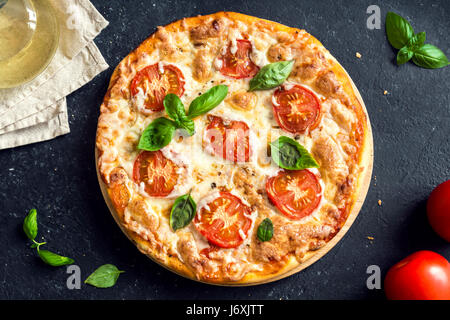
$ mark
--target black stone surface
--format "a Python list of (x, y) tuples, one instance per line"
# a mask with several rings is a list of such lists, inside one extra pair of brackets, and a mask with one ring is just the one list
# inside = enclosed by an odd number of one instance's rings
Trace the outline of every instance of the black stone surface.
[[(71, 133), (51, 141), (0, 151), (0, 244), (0, 299), (178, 299), (182, 298), (247, 299), (383, 299), (383, 290), (368, 290), (366, 286), (368, 265), (378, 265), (384, 275), (390, 266), (412, 252), (423, 249), (434, 250), (450, 259), (450, 245), (435, 235), (426, 220), (425, 207), (427, 196), (436, 185), (450, 178), (450, 68), (435, 70), (420, 69), (411, 63), (398, 67), (394, 62), (396, 52), (387, 41), (384, 29), (384, 17), (388, 11), (394, 11), (409, 19), (417, 32), (427, 31), (427, 42), (439, 46), (449, 57), (450, 1), (440, 1), (276, 1), (268, 0), (252, 1), (108, 1), (92, 0), (96, 7), (111, 24), (94, 40), (111, 67), (68, 97), (69, 118)], [(187, 16), (212, 13), (221, 10), (236, 11), (276, 21), (290, 26), (303, 28), (318, 38), (343, 65), (356, 83), (365, 101), (373, 128), (375, 152), (373, 179), (363, 209), (347, 234), (326, 256), (302, 272), (277, 282), (254, 287), (230, 288), (206, 285), (182, 278), (164, 269), (141, 254), (121, 232), (106, 207), (97, 182), (94, 163), (94, 143), (99, 106), (105, 93), (113, 68), (159, 26)], [(113, 263), (124, 271), (115, 287), (108, 289), (97, 289), (83, 284), (81, 290), (69, 290), (66, 286), (66, 267), (54, 268), (45, 265), (38, 259), (21, 230), (22, 221), (29, 209), (35, 207), (39, 211), (39, 238), (48, 242), (47, 248), (74, 258), (81, 269), (83, 279), (102, 263)], [(382, 17), (381, 31), (366, 29), (367, 7), (372, 4), (380, 5)], [(361, 60), (355, 57), (356, 52), (363, 54)]]

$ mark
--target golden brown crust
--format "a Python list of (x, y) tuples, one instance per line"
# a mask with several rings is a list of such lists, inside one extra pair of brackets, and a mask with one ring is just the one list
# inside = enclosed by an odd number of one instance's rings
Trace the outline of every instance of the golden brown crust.
[[(332, 194), (336, 205), (322, 207), (327, 224), (320, 226), (306, 225), (300, 229), (290, 228), (277, 216), (273, 218), (275, 229), (279, 231), (270, 242), (262, 243), (253, 235), (251, 246), (251, 253), (255, 260), (266, 263), (261, 271), (234, 270), (232, 265), (222, 264), (223, 271), (214, 269), (213, 264), (192, 247), (195, 243), (190, 233), (180, 234), (177, 249), (180, 256), (170, 250), (162, 250), (161, 244), (153, 237), (160, 223), (158, 215), (148, 214), (149, 210), (138, 196), (132, 199), (124, 212), (106, 196), (107, 204), (119, 213), (118, 220), (122, 229), (136, 244), (138, 248), (164, 266), (187, 277), (218, 284), (249, 284), (277, 278), (292, 271), (311, 256), (333, 238), (344, 225), (361, 198), (360, 190), (365, 190), (363, 176), (370, 175), (371, 161), (370, 157), (371, 139), (366, 113), (349, 77), (341, 66), (331, 57), (318, 40), (304, 31), (254, 17), (232, 12), (219, 12), (214, 14), (183, 19), (162, 27), (122, 60), (113, 73), (101, 109), (97, 132), (98, 172), (108, 193), (118, 185), (125, 185), (130, 179), (118, 168), (117, 155), (112, 146), (123, 128), (110, 125), (107, 115), (117, 112), (123, 126), (136, 120), (136, 114), (120, 113), (119, 99), (131, 100), (129, 84), (139, 66), (145, 66), (145, 59), (158, 49), (165, 61), (176, 61), (185, 49), (170, 38), (169, 33), (188, 31), (189, 39), (197, 49), (193, 65), (193, 78), (199, 82), (207, 82), (211, 77), (212, 60), (219, 50), (219, 39), (226, 37), (226, 29), (229, 24), (241, 23), (276, 36), (278, 43), (271, 46), (267, 52), (268, 61), (287, 60), (295, 53), (296, 61), (290, 78), (307, 84), (330, 101), (330, 113), (338, 124), (349, 133), (338, 142), (348, 156), (345, 160), (338, 151), (336, 142), (321, 134), (315, 137), (312, 152), (321, 165), (320, 173), (327, 185), (327, 194)], [(238, 182), (251, 178), (241, 172), (242, 178), (235, 183), (248, 196), (246, 200), (261, 212), (265, 210), (263, 193)], [(246, 110), (252, 103), (253, 97), (244, 92), (228, 99), (231, 104)], [(345, 105), (346, 109), (333, 105), (332, 99), (339, 101), (339, 105)], [(162, 215), (168, 215), (168, 208)], [(254, 45), (259, 46), (256, 38)]]

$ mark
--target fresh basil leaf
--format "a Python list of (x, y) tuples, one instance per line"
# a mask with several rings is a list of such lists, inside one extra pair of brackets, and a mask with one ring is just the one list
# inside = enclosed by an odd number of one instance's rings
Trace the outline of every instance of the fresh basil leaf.
[(407, 44), (407, 47), (412, 51), (414, 51), (421, 47), (424, 43), (426, 39), (426, 33), (424, 32), (419, 32), (421, 33), (416, 34), (410, 38), (410, 39)]
[(408, 46), (405, 46), (398, 51), (396, 61), (397, 59), (397, 65), (401, 65), (405, 63), (411, 59), (413, 57), (414, 53), (413, 51), (408, 48)]
[(268, 218), (265, 218), (260, 224), (257, 230), (257, 236), (259, 240), (263, 242), (271, 240), (273, 236), (273, 225), (272, 221)]
[(280, 167), (289, 170), (300, 170), (308, 168), (317, 168), (320, 166), (318, 164), (309, 152), (304, 147), (294, 140), (288, 137), (284, 136), (280, 136), (277, 140), (271, 143), (271, 155), (274, 162)]
[(185, 227), (191, 222), (195, 215), (197, 206), (195, 202), (190, 195), (191, 194), (187, 194), (177, 198), (174, 203), (171, 210), (169, 222), (171, 227), (174, 231)]
[(171, 118), (176, 122), (180, 121), (184, 118), (186, 118), (186, 114), (183, 103), (182, 102), (180, 98), (175, 94), (170, 93), (165, 96), (163, 103), (167, 114)]
[(163, 102), (166, 112), (169, 116), (169, 117), (173, 119), (175, 123), (177, 128), (183, 128), (191, 137), (195, 132), (195, 125), (193, 121), (187, 117), (183, 104), (181, 100), (177, 95), (173, 94), (167, 94)]
[(160, 117), (152, 121), (149, 125), (143, 132), (140, 138), (138, 145), (138, 149), (150, 151), (156, 151), (162, 148), (170, 143), (172, 139), (177, 126), (176, 127), (176, 123), (164, 117)]
[(272, 157), (277, 164), (281, 167), (289, 168), (293, 168), (297, 165), (297, 161), (301, 156), (301, 155), (298, 149), (295, 145), (287, 143), (282, 143), (284, 144), (279, 144), (278, 149), (274, 144), (270, 145), (274, 152), (272, 155)]
[(403, 47), (408, 44), (408, 42), (414, 34), (414, 30), (408, 21), (399, 15), (392, 12), (388, 12), (386, 16), (386, 31), (388, 40), (393, 47), (397, 49), (401, 49)]
[(225, 98), (228, 92), (228, 87), (225, 85), (218, 85), (213, 87), (206, 92), (201, 95), (193, 100), (190, 105), (187, 115), (190, 119), (194, 119), (195, 117), (199, 116), (208, 112), (214, 108), (222, 102)]
[(23, 225), (23, 229), (28, 238), (33, 241), (36, 238), (38, 230), (37, 219), (37, 213), (36, 209), (31, 209), (28, 214), (24, 220)]
[(258, 73), (250, 80), (249, 87), (249, 91), (271, 89), (276, 87), (282, 84), (287, 78), (291, 72), (294, 64), (294, 60), (289, 61), (282, 61), (269, 64), (260, 69)]
[(96, 269), (84, 282), (84, 283), (100, 288), (108, 288), (114, 286), (117, 281), (120, 274), (125, 271), (120, 271), (117, 267), (111, 264), (105, 264)]
[(421, 67), (432, 69), (441, 68), (450, 64), (445, 54), (438, 48), (433, 45), (429, 44), (423, 44), (422, 46), (414, 51), (414, 55), (412, 61), (417, 65)]
[(188, 118), (185, 118), (178, 122), (177, 123), (178, 128), (182, 128), (183, 129), (191, 136), (195, 134), (195, 125), (194, 121)]
[(60, 266), (73, 264), (74, 260), (73, 259), (56, 254), (47, 250), (42, 250), (38, 249), (38, 253), (42, 261), (43, 261), (47, 264), (53, 266)]

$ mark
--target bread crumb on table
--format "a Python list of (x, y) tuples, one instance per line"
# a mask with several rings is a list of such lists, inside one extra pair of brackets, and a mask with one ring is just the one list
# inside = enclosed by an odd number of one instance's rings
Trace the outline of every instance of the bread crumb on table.
[(356, 52), (356, 56), (357, 58), (361, 58), (363, 56), (358, 52)]
[(367, 239), (370, 240), (374, 240), (374, 237), (368, 236), (367, 235)]
[(378, 201), (378, 205), (381, 206), (382, 204), (382, 200), (379, 199)]
[(387, 90), (384, 90), (383, 94), (386, 95), (389, 93)]

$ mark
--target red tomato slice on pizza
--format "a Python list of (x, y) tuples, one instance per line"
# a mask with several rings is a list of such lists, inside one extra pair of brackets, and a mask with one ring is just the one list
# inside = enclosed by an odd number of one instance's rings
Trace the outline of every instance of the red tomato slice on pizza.
[(150, 112), (162, 111), (164, 107), (163, 100), (167, 94), (172, 93), (181, 96), (184, 91), (184, 78), (182, 72), (176, 67), (172, 65), (166, 65), (161, 68), (157, 64), (153, 64), (137, 72), (131, 83), (131, 94), (134, 96), (138, 95), (140, 90), (144, 96), (144, 108)]
[(240, 198), (228, 192), (220, 192), (218, 197), (214, 199), (199, 209), (194, 219), (194, 224), (198, 231), (204, 236), (213, 244), (219, 247), (226, 248), (234, 248), (242, 244), (248, 233), (252, 224), (251, 213), (251, 208), (245, 204)]
[(237, 79), (253, 77), (259, 71), (259, 67), (251, 60), (250, 55), (252, 51), (252, 45), (250, 41), (243, 39), (239, 39), (241, 40), (236, 40), (236, 44), (234, 46), (231, 44), (229, 45), (225, 54), (221, 56), (222, 64), (220, 71), (223, 75)]
[(133, 180), (138, 184), (144, 183), (146, 193), (150, 196), (157, 197), (164, 197), (169, 195), (173, 190), (178, 180), (178, 175), (177, 171), (179, 167), (172, 161), (164, 156), (161, 151), (142, 151), (135, 160), (133, 171)]
[(295, 85), (290, 88), (282, 87), (276, 90), (274, 94), (273, 112), (278, 123), (283, 130), (293, 133), (302, 133), (309, 129), (310, 131), (316, 127), (320, 121), (320, 102), (316, 95), (311, 91), (300, 85)]
[(269, 178), (266, 183), (266, 190), (269, 198), (274, 205), (287, 217), (293, 220), (299, 220), (311, 214), (319, 206), (321, 199), (321, 194), (322, 188), (316, 176), (308, 170), (282, 170), (275, 176)]
[(206, 127), (206, 131), (203, 143), (206, 150), (214, 155), (221, 157), (224, 159), (235, 162), (248, 162), (251, 154), (250, 139), (250, 130), (247, 124), (242, 121), (230, 120), (226, 120), (220, 117), (214, 116), (209, 116), (210, 124)]

